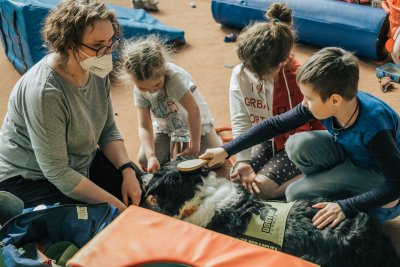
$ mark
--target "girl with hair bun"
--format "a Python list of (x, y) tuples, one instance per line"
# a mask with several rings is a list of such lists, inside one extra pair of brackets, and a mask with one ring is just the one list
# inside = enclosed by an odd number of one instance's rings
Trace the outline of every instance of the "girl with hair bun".
[[(240, 33), (237, 44), (237, 53), (241, 63), (234, 68), (232, 72), (229, 91), (231, 120), (234, 139), (235, 138), (263, 120), (272, 116), (283, 113), (292, 108), (302, 101), (303, 97), (296, 82), (296, 70), (300, 65), (291, 52), (295, 41), (295, 37), (292, 27), (292, 10), (284, 3), (272, 3), (266, 13), (267, 21), (255, 23), (247, 27)], [(301, 177), (301, 172), (290, 160), (285, 151), (284, 146), (288, 137), (297, 132), (324, 128), (319, 121), (314, 120), (310, 123), (303, 125), (295, 130), (278, 136), (237, 154), (237, 161), (231, 172), (231, 180), (242, 184), (251, 192), (258, 194), (262, 199), (274, 199), (283, 197), (286, 187), (291, 183)]]

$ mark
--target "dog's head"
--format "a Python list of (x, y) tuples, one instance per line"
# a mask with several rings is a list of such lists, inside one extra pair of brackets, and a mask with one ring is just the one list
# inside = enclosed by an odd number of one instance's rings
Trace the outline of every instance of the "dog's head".
[(153, 174), (147, 174), (142, 177), (142, 181), (145, 192), (145, 203), (142, 203), (142, 206), (152, 209), (170, 216), (178, 215), (180, 209), (184, 204), (186, 202), (193, 198), (199, 185), (203, 185), (203, 180), (208, 174), (208, 170), (204, 168), (201, 168), (195, 171), (187, 172), (178, 171), (176, 167), (178, 163), (185, 159), (179, 159), (169, 163), (161, 168), (160, 170)]

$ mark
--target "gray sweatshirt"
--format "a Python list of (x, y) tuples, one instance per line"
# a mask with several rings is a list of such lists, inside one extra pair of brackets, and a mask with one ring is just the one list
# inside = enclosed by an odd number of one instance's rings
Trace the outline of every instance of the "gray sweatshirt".
[(0, 181), (19, 175), (27, 179), (47, 179), (57, 187), (61, 192), (66, 193), (72, 191), (80, 181), (82, 176), (88, 176), (88, 171), (95, 154), (97, 145), (101, 147), (114, 140), (118, 140), (122, 138), (115, 124), (110, 91), (110, 83), (107, 77), (103, 79), (91, 74), (87, 85), (82, 88), (77, 88), (71, 85), (49, 66), (47, 57), (45, 57), (20, 78), (12, 90), (8, 104), (8, 109), (0, 133)]

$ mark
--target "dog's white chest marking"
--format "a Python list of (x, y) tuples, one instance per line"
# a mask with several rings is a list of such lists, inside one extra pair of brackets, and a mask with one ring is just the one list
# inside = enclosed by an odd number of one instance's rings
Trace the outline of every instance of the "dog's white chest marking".
[[(242, 198), (242, 194), (237, 185), (228, 180), (216, 177), (214, 172), (204, 179), (204, 185), (198, 186), (194, 197), (185, 203), (181, 208), (178, 215), (174, 217), (205, 228), (211, 221), (217, 211), (226, 210), (233, 206), (237, 205), (238, 201)], [(245, 232), (238, 236), (239, 239), (261, 246), (276, 250), (281, 250), (283, 243), (284, 234), (287, 215), (295, 202), (286, 203), (278, 202), (265, 202), (265, 205), (270, 206), (265, 214), (252, 216)]]

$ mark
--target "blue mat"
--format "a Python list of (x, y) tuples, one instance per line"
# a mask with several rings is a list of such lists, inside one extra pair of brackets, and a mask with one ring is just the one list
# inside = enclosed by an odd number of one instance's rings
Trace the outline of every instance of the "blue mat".
[[(381, 8), (374, 8), (369, 6), (346, 3), (346, 2), (322, 0), (287, 0), (283, 2), (286, 2), (293, 12), (294, 26), (297, 36), (299, 42), (310, 44), (322, 47), (333, 46), (341, 47), (347, 50), (355, 52), (358, 56), (378, 60), (383, 59), (386, 55), (384, 51), (384, 44), (387, 38), (387, 34), (389, 27), (387, 15)], [(212, 0), (212, 13), (215, 21), (221, 24), (238, 28), (242, 28), (254, 21), (260, 21), (265, 20), (264, 14), (267, 9), (275, 0)]]
[[(44, 19), (49, 11), (57, 6), (60, 0), (0, 0), (0, 38), (6, 54), (9, 59), (20, 73), (24, 73), (44, 56), (47, 52), (43, 45), (41, 34), (41, 30)], [(115, 11), (119, 21), (125, 38), (130, 38), (135, 36), (151, 34), (153, 33), (157, 34), (163, 39), (169, 42), (184, 43), (184, 31), (167, 26), (148, 14), (142, 9), (132, 9), (108, 4), (107, 6)]]

